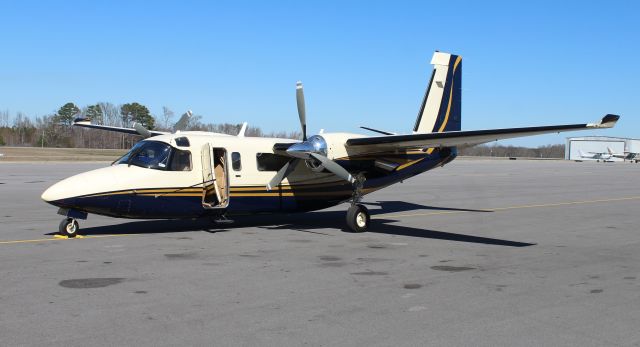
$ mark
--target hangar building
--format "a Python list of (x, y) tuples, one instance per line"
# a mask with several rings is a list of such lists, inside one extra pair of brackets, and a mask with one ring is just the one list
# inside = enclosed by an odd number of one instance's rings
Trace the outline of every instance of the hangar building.
[[(614, 153), (619, 154), (626, 152), (640, 152), (640, 140), (636, 139), (600, 136), (589, 136), (585, 137), (571, 137), (566, 139), (565, 154), (565, 160), (597, 160), (595, 159), (585, 158), (581, 156), (581, 152), (587, 156), (591, 156), (594, 153), (608, 153), (608, 148), (610, 148)], [(611, 161), (623, 161), (623, 159), (617, 158), (610, 158)]]

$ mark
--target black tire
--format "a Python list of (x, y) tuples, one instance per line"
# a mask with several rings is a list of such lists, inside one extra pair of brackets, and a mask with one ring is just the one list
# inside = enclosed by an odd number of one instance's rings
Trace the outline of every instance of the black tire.
[(77, 237), (76, 236), (79, 230), (79, 225), (77, 221), (73, 218), (65, 218), (60, 222), (59, 227), (59, 234), (71, 238)]
[(358, 204), (350, 207), (347, 212), (346, 219), (347, 225), (350, 230), (357, 233), (365, 232), (368, 228), (370, 224), (370, 214), (367, 208), (363, 205)]

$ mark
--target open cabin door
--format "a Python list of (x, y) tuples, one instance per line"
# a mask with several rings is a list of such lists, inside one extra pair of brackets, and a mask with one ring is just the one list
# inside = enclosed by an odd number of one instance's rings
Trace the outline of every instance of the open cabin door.
[(211, 148), (208, 143), (202, 146), (201, 152), (203, 183), (203, 191), (202, 204), (204, 208), (209, 209), (226, 208), (229, 203), (229, 189), (228, 168), (226, 160), (226, 150), (223, 148)]

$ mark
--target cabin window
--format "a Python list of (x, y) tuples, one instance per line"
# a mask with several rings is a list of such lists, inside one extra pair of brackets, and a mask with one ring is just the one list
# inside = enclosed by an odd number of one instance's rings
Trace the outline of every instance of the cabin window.
[(257, 165), (258, 171), (277, 171), (281, 169), (290, 159), (290, 158), (278, 155), (271, 153), (257, 153), (256, 155), (257, 161)]
[(184, 137), (177, 137), (179, 138), (175, 138), (175, 142), (177, 146), (182, 147), (188, 147), (190, 146), (190, 142), (189, 142), (188, 138)]
[(234, 171), (239, 171), (242, 169), (241, 160), (241, 156), (239, 152), (232, 152), (231, 156), (232, 158), (232, 167)]

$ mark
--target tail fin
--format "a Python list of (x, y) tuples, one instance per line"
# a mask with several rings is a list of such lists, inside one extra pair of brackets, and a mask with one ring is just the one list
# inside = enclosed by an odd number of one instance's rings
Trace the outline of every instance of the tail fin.
[(431, 61), (434, 66), (433, 72), (422, 103), (413, 131), (416, 133), (422, 133), (456, 131), (461, 129), (461, 83), (462, 65), (460, 56), (439, 52), (435, 52)]
[(608, 146), (607, 147), (608, 154), (613, 155), (614, 153), (612, 149)]

